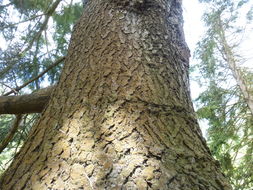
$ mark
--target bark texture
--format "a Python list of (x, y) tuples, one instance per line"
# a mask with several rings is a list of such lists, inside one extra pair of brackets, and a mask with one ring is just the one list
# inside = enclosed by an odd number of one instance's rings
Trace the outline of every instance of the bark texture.
[(81, 18), (74, 28), (71, 42), (63, 71), (58, 85), (52, 95), (49, 103), (40, 120), (34, 127), (26, 143), (10, 167), (1, 178), (0, 189), (9, 190), (31, 189), (40, 190), (48, 189), (123, 190), (147, 189), (158, 190), (227, 190), (231, 189), (215, 161), (210, 154), (202, 137), (193, 111), (188, 89), (188, 65), (189, 51), (184, 41), (184, 36), (182, 28), (182, 12), (180, 0), (126, 0), (122, 1), (112, 0), (93, 0), (88, 2)]

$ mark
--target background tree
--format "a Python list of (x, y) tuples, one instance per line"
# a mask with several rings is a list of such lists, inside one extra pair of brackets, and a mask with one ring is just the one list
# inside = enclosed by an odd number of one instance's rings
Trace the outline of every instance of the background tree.
[(205, 13), (203, 18), (207, 27), (207, 31), (205, 36), (199, 43), (195, 55), (200, 61), (195, 67), (201, 75), (198, 79), (201, 86), (207, 86), (205, 91), (201, 93), (199, 97), (196, 101), (198, 105), (198, 116), (202, 119), (206, 119), (209, 125), (208, 134), (208, 141), (211, 151), (220, 162), (224, 172), (229, 178), (235, 189), (242, 190), (253, 188), (253, 142), (253, 103), (253, 71), (244, 63), (248, 64), (252, 61), (243, 56), (242, 51), (247, 31), (252, 30), (250, 22), (242, 22), (246, 17), (250, 20), (252, 12), (252, 2), (245, 0), (229, 1), (209, 0), (204, 1), (208, 11)]

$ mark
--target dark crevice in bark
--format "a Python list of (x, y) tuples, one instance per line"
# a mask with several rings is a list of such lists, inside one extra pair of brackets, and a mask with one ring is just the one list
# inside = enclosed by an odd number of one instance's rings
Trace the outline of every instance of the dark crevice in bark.
[(172, 177), (168, 180), (167, 184), (166, 184), (168, 188), (172, 188), (170, 186), (173, 181), (176, 180), (177, 175), (176, 175)]
[(156, 10), (164, 10), (164, 9), (157, 1), (151, 0), (110, 0), (115, 6), (116, 7), (120, 9), (127, 10), (127, 11), (135, 13), (144, 16), (142, 15), (147, 15), (149, 11), (153, 9)]
[(136, 166), (126, 178), (125, 176), (125, 180), (124, 180), (122, 185), (121, 190), (123, 190), (124, 186), (128, 181), (129, 183), (129, 178), (132, 177), (135, 172), (138, 168), (141, 168), (141, 166)]
[(156, 155), (151, 152), (149, 151), (151, 150), (148, 150), (148, 154), (147, 157), (150, 158), (154, 158), (158, 160), (161, 160), (162, 159), (162, 155), (163, 153), (162, 151), (160, 155)]

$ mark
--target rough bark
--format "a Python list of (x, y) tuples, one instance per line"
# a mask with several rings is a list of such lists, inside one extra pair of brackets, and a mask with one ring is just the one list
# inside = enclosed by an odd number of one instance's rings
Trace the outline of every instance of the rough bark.
[(40, 113), (48, 102), (52, 91), (53, 90), (53, 86), (43, 89), (42, 89), (32, 94), (27, 95), (15, 96), (0, 96), (0, 114), (19, 114), (36, 113)]
[(188, 89), (188, 64), (189, 52), (184, 41), (184, 35), (182, 29), (181, 1), (177, 0), (150, 0), (115, 1), (93, 0), (89, 1), (81, 18), (74, 28), (70, 46), (63, 71), (58, 85), (52, 95), (49, 103), (40, 120), (34, 127), (27, 141), (8, 170), (4, 174), (1, 179), (0, 188), (5, 190), (14, 189), (79, 189), (116, 190), (121, 189), (188, 190), (227, 190), (231, 189), (205, 144), (193, 112)]

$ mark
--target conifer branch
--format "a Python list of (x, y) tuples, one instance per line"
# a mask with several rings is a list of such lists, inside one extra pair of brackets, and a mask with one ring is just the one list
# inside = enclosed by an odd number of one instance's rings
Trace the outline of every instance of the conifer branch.
[(7, 96), (11, 94), (20, 90), (25, 87), (29, 84), (33, 82), (41, 77), (45, 74), (50, 70), (59, 64), (66, 59), (64, 58), (66, 57), (63, 57), (57, 60), (51, 65), (37, 76), (28, 81), (22, 85), (4, 94), (3, 96)]

